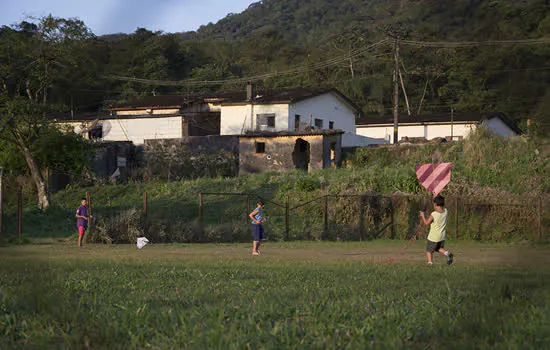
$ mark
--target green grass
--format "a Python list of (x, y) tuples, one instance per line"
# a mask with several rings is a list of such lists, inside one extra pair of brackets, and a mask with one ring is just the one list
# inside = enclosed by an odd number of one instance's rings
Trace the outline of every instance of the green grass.
[(87, 245), (83, 248), (46, 242), (31, 246), (0, 248), (0, 342), (2, 348), (85, 348), (104, 349), (157, 348), (228, 349), (259, 348), (273, 349), (290, 348), (369, 348), (390, 349), (413, 348), (545, 348), (550, 340), (548, 325), (550, 315), (550, 249), (546, 246), (516, 246), (450, 242), (457, 257), (456, 264), (448, 267), (440, 257), (432, 268), (424, 265), (423, 242), (415, 243), (398, 263), (390, 265), (379, 263), (398, 252), (403, 242), (378, 242), (369, 243), (288, 243), (266, 244), (263, 257), (251, 258), (249, 244), (207, 245), (148, 245), (142, 251), (132, 246)]

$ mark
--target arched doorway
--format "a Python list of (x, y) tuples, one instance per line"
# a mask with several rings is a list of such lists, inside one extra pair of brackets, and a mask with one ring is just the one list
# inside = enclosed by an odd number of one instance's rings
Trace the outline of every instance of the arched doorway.
[(296, 141), (292, 155), (294, 164), (296, 169), (307, 171), (309, 170), (310, 156), (310, 143), (300, 138), (296, 140)]

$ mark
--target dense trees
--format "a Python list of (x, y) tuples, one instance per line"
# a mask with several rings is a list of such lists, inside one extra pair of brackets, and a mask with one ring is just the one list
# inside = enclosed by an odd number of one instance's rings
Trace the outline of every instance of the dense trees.
[[(402, 75), (412, 112), (418, 113), (458, 111), (501, 111), (518, 120), (533, 118), (541, 132), (547, 132), (550, 125), (547, 105), (550, 94), (550, 45), (507, 45), (454, 47), (453, 42), (544, 38), (550, 36), (550, 5), (547, 0), (514, 1), (472, 0), (442, 1), (426, 0), (265, 0), (254, 4), (241, 14), (231, 14), (217, 23), (203, 26), (196, 32), (167, 34), (140, 28), (131, 34), (115, 34), (97, 38), (81, 21), (50, 16), (0, 28), (0, 138), (17, 146), (36, 180), (38, 189), (44, 181), (38, 175), (39, 163), (33, 164), (33, 146), (46, 119), (52, 115), (77, 116), (83, 113), (101, 113), (105, 105), (137, 96), (180, 93), (196, 91), (244, 89), (242, 84), (232, 80), (271, 73), (269, 77), (256, 79), (259, 90), (304, 86), (335, 86), (359, 104), (367, 115), (391, 114), (393, 54), (391, 40), (371, 49), (365, 48), (387, 38), (389, 33), (398, 33), (401, 39)], [(416, 41), (441, 42), (437, 47), (424, 47)], [(177, 84), (163, 84), (156, 81), (185, 81)], [(148, 79), (139, 83), (128, 78)]]

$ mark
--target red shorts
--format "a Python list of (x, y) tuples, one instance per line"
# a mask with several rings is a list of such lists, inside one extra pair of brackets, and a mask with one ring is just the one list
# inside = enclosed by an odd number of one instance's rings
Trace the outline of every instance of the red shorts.
[(82, 236), (84, 235), (86, 228), (87, 227), (82, 226), (78, 226), (79, 235)]

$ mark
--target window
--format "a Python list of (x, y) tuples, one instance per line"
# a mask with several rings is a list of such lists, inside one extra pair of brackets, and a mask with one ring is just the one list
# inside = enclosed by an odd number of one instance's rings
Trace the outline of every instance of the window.
[(294, 127), (295, 131), (299, 131), (300, 129), (300, 122), (301, 116), (299, 115), (295, 115), (295, 123)]
[(88, 131), (88, 139), (93, 140), (101, 140), (103, 137), (103, 129), (102, 124), (96, 124), (92, 129)]
[(275, 114), (257, 114), (257, 129), (260, 130), (270, 129), (275, 128)]
[(333, 161), (335, 160), (336, 156), (336, 143), (331, 143), (330, 146), (330, 160)]
[(317, 129), (323, 129), (323, 120), (321, 119), (315, 118), (314, 124)]
[(258, 154), (264, 154), (265, 152), (265, 142), (256, 142), (255, 145), (255, 153)]
[(334, 122), (333, 121), (329, 121), (329, 129), (332, 129), (330, 130), (334, 129)]

